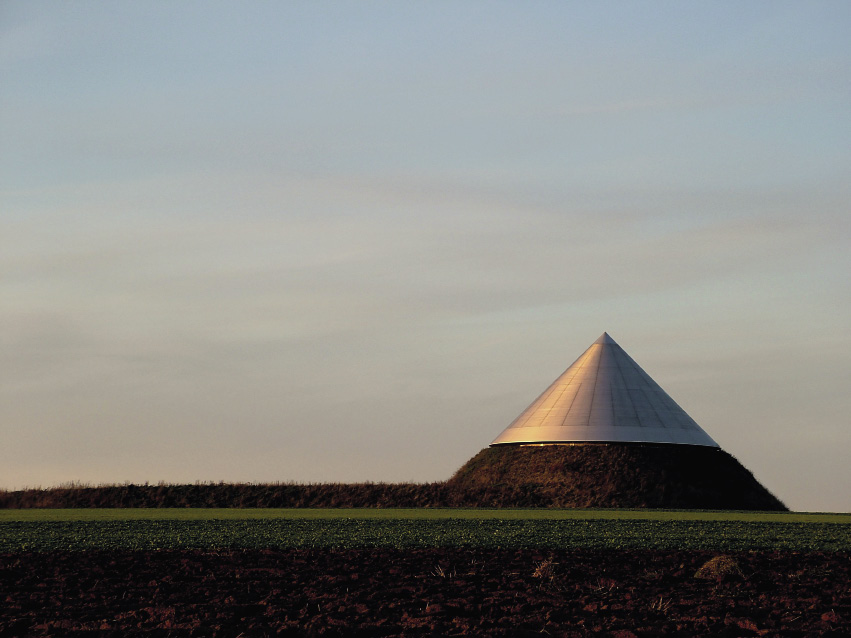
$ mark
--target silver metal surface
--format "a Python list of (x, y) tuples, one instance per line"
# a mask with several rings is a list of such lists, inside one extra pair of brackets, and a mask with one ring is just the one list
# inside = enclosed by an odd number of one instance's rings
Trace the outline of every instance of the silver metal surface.
[(599, 442), (666, 443), (719, 447), (717, 443), (605, 332), (518, 417), (493, 441), (491, 445), (531, 443)]

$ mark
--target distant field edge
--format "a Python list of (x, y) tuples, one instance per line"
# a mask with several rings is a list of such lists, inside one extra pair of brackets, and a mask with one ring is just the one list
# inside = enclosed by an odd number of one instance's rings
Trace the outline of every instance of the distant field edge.
[(851, 524), (851, 513), (805, 512), (782, 512), (718, 510), (597, 509), (495, 509), (473, 508), (61, 508), (39, 508), (35, 509), (0, 509), (0, 522), (151, 520), (181, 520), (185, 521), (282, 519), (293, 520), (337, 519), (412, 520), (474, 519), (479, 520), (653, 520), (657, 521), (676, 520)]

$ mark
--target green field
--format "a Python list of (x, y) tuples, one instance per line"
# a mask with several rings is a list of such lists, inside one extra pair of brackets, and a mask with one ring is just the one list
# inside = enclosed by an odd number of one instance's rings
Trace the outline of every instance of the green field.
[(107, 549), (154, 550), (158, 549), (444, 547), (499, 548), (552, 548), (623, 549), (851, 551), (851, 514), (821, 514), (769, 512), (620, 510), (313, 509), (182, 509), (50, 509), (0, 510), (0, 552)]

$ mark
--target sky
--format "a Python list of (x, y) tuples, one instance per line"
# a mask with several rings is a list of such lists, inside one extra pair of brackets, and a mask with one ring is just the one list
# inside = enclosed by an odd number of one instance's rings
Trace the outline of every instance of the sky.
[(714, 438), (793, 510), (851, 512), (851, 39), (851, 4), (844, 2), (285, 2), (52, 2), (7, 0), (0, 4), (0, 489), (70, 483), (442, 481), (492, 440), (605, 330)]

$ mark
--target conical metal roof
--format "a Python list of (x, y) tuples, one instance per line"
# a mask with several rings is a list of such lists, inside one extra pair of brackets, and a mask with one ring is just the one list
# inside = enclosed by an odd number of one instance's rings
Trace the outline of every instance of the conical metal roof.
[(720, 446), (605, 332), (559, 377), (493, 441), (490, 445), (518, 444), (605, 442), (656, 443), (695, 445), (715, 447)]

